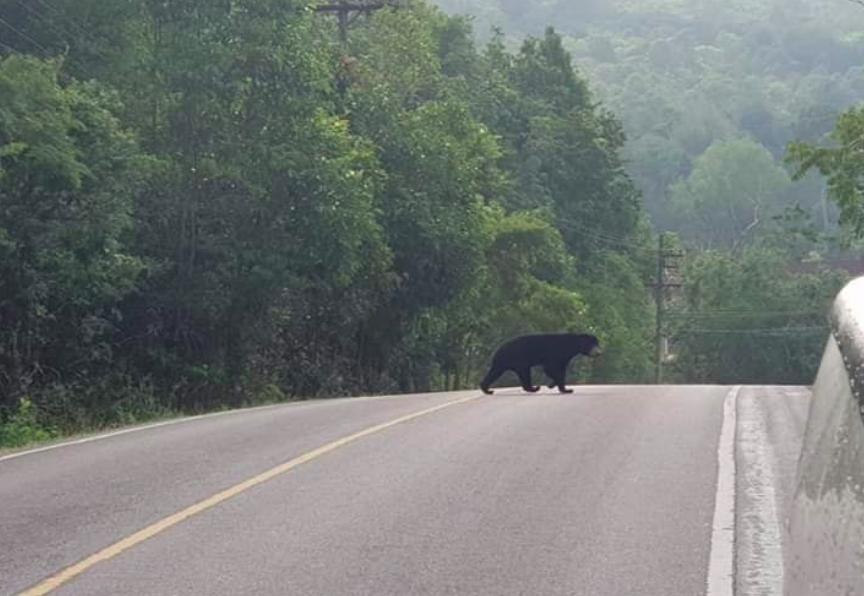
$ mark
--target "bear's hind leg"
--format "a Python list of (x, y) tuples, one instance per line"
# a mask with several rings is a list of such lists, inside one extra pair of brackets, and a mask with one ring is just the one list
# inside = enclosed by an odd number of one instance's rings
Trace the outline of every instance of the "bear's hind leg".
[(506, 369), (492, 365), (493, 366), (481, 382), (480, 387), (485, 394), (490, 395), (494, 393), (490, 388), (491, 384), (495, 382), (505, 371)]
[(539, 391), (540, 387), (538, 386), (533, 386), (531, 382), (531, 372), (530, 368), (521, 368), (516, 371), (521, 383), (522, 387), (526, 392), (533, 393)]
[(548, 385), (548, 388), (552, 389), (557, 386), (558, 382), (556, 375), (553, 368), (549, 366), (544, 366), (543, 370), (546, 375), (551, 381)]

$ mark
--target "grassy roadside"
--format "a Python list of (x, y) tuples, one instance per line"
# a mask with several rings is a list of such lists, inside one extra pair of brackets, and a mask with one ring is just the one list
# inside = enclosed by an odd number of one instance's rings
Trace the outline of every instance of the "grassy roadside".
[[(19, 440), (15, 444), (0, 442), (0, 457), (33, 449), (76, 441), (120, 431), (131, 431), (169, 422), (237, 412), (281, 405), (348, 399), (364, 399), (357, 396), (344, 396), (338, 396), (307, 398), (290, 398), (283, 396), (278, 399), (262, 399), (237, 407), (224, 405), (196, 412), (167, 411), (134, 421), (116, 423), (91, 427), (68, 432), (60, 432), (40, 426), (36, 417), (32, 404), (19, 408), (19, 413), (13, 416), (15, 428), (12, 435), (6, 434), (5, 437), (14, 436)], [(397, 397), (391, 394), (367, 395), (367, 399)], [(4, 429), (8, 429), (10, 422), (0, 424), (0, 439), (4, 437)]]
[(238, 407), (223, 405), (196, 412), (188, 412), (164, 410), (134, 420), (118, 421), (109, 424), (99, 425), (63, 432), (40, 423), (35, 408), (30, 400), (21, 400), (18, 410), (5, 422), (0, 424), (0, 457), (23, 451), (74, 441), (109, 433), (147, 427), (176, 420), (190, 419), (217, 414), (232, 412), (289, 403), (295, 403), (309, 400), (295, 399), (260, 401)]
[[(178, 419), (196, 417), (201, 414), (190, 415), (182, 412), (165, 412), (143, 419), (128, 423), (118, 423), (66, 432), (61, 432), (49, 427), (44, 427), (38, 424), (35, 420), (20, 416), (21, 408), (10, 421), (0, 425), (0, 457), (23, 451), (87, 438), (117, 431), (142, 427)], [(217, 413), (226, 409), (220, 409), (202, 414)]]

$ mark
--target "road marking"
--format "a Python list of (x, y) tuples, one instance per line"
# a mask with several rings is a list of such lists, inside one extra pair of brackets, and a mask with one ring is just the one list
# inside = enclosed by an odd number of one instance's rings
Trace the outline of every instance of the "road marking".
[(243, 408), (177, 418), (123, 429), (72, 440), (65, 441), (41, 447), (16, 452), (0, 457), (0, 462), (56, 449), (99, 441), (127, 434), (204, 419), (247, 413), (256, 411), (286, 407), (315, 406), (330, 405), (346, 401), (356, 402), (363, 401), (374, 401), (409, 396), (383, 395), (376, 396), (333, 398), (325, 398), (272, 404), (247, 408)]
[(178, 418), (124, 429), (49, 445), (13, 453), (0, 457), (0, 462), (56, 449), (103, 440), (122, 435), (193, 421), (205, 418), (210, 418), (279, 407), (288, 404), (271, 404), (273, 405), (260, 406), (251, 408), (231, 410)]
[(48, 578), (29, 589), (22, 592), (20, 596), (34, 596), (48, 594), (80, 575), (99, 563), (109, 560), (143, 542), (186, 520), (265, 482), (360, 439), (412, 420), (434, 413), (447, 408), (484, 397), (483, 395), (473, 395), (468, 397), (451, 401), (371, 427), (324, 445), (233, 486), (156, 522), (113, 544)]
[(775, 473), (777, 464), (776, 457), (768, 436), (768, 429), (763, 411), (752, 397), (740, 399), (738, 404), (739, 416), (739, 441), (742, 464), (742, 501), (745, 505), (741, 514), (740, 534), (738, 538), (738, 549), (741, 554), (743, 567), (739, 567), (744, 584), (745, 594), (783, 595), (784, 577), (781, 526), (775, 487), (779, 485)]
[(706, 596), (733, 596), (734, 592), (735, 490), (736, 470), (735, 449), (737, 397), (741, 387), (737, 386), (728, 392), (724, 401), (723, 419), (717, 453), (718, 469), (717, 477), (714, 515), (713, 520)]

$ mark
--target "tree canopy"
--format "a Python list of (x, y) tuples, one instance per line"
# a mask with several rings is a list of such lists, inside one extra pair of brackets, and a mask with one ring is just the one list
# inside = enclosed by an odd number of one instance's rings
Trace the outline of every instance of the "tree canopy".
[[(3, 254), (0, 401), (8, 421), (26, 397), (26, 413), (62, 430), (133, 420), (169, 409), (186, 411), (288, 397), (456, 388), (475, 385), (495, 344), (511, 335), (533, 331), (594, 330), (620, 346), (643, 346), (651, 336), (651, 306), (644, 288), (649, 262), (640, 251), (651, 242), (637, 190), (622, 167), (623, 127), (611, 113), (595, 104), (587, 81), (574, 68), (561, 36), (550, 28), (511, 50), (500, 37), (479, 46), (467, 21), (417, 1), (410, 9), (384, 10), (355, 22), (344, 44), (333, 22), (304, 2), (245, 0), (229, 3), (56, 1), (4, 7), (1, 15), (11, 33), (0, 47), (0, 250)], [(607, 365), (581, 371), (583, 377), (638, 381), (650, 371), (649, 352), (623, 349)]]
[[(819, 142), (830, 132), (837, 117), (864, 97), (862, 71), (864, 52), (860, 31), (864, 23), (864, 9), (850, 2), (767, 0), (708, 2), (700, 0), (634, 1), (558, 0), (525, 6), (502, 0), (437, 0), (447, 10), (475, 15), (478, 31), (486, 33), (495, 25), (507, 32), (513, 46), (525, 35), (538, 35), (545, 24), (553, 21), (578, 70), (591, 82), (592, 95), (620, 118), (629, 141), (623, 149), (626, 169), (643, 194), (645, 208), (658, 230), (684, 232), (691, 238), (700, 224), (698, 214), (682, 219), (671, 188), (687, 181), (705, 153), (718, 143), (747, 140), (763, 147), (777, 163), (766, 169), (766, 177), (780, 167), (790, 141)], [(775, 199), (775, 206), (784, 209), (800, 205), (827, 234), (837, 232), (837, 218), (825, 207), (818, 178), (811, 176), (796, 181)], [(746, 195), (751, 191), (730, 175), (726, 192)], [(715, 239), (699, 237), (697, 242), (710, 245)]]
[[(230, 3), (50, 0), (0, 4), (0, 442), (26, 440), (28, 424), (50, 433), (132, 421), (171, 411), (189, 411), (287, 398), (474, 387), (497, 343), (518, 333), (585, 330), (601, 337), (607, 356), (573, 373), (583, 381), (642, 382), (652, 377), (656, 323), (652, 287), (660, 261), (653, 229), (677, 231), (688, 254), (682, 270), (683, 293), (671, 301), (676, 320), (660, 322), (681, 358), (675, 380), (803, 380), (812, 370), (820, 342), (802, 338), (784, 362), (756, 357), (734, 317), (707, 333), (714, 316), (750, 305), (770, 330), (818, 327), (814, 315), (843, 279), (822, 262), (836, 254), (836, 219), (861, 232), (857, 111), (842, 117), (830, 147), (821, 145), (836, 116), (861, 94), (861, 50), (854, 17), (825, 16), (824, 2), (547, 2), (532, 8), (507, 0), (441, 1), (444, 8), (478, 14), (479, 40), (470, 17), (447, 13), (421, 0), (356, 18), (344, 40), (335, 21), (306, 0), (237, 0)], [(802, 174), (794, 181), (782, 162), (786, 143), (803, 140), (789, 155)], [(817, 176), (803, 174), (812, 165), (828, 175), (829, 206)], [(789, 314), (797, 309), (811, 313), (804, 322)]]

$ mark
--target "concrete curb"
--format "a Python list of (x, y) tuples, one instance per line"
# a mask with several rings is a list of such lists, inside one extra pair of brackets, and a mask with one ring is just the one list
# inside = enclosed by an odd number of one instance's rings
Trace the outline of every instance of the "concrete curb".
[(809, 416), (799, 463), (797, 488), (787, 527), (790, 547), (785, 558), (786, 596), (864, 594), (864, 408), (864, 314), (864, 278), (860, 278), (847, 285), (837, 297), (832, 313), (832, 335), (827, 344), (814, 387)]

